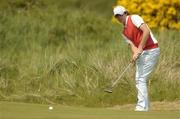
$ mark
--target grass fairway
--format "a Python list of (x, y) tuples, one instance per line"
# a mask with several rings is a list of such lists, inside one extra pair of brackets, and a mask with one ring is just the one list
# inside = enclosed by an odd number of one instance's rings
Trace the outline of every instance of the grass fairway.
[(119, 110), (103, 108), (90, 108), (78, 107), (62, 106), (60, 105), (56, 106), (55, 105), (53, 110), (49, 110), (47, 105), (32, 104), (18, 103), (0, 102), (0, 119), (180, 119), (180, 112), (176, 111), (157, 111), (141, 112), (137, 112), (126, 110)]

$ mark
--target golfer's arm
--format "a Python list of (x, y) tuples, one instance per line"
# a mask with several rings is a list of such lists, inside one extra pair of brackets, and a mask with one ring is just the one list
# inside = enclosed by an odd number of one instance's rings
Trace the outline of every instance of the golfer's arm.
[(135, 53), (136, 52), (138, 48), (132, 43), (129, 43), (130, 46), (133, 53)]
[(145, 23), (141, 25), (140, 28), (143, 32), (142, 38), (140, 43), (138, 47), (139, 49), (143, 49), (145, 46), (147, 40), (150, 34), (150, 31), (146, 24)]

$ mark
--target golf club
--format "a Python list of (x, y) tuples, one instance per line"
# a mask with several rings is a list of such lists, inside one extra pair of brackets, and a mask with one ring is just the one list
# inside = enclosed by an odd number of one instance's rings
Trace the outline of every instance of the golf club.
[(112, 93), (112, 90), (122, 77), (124, 74), (130, 67), (132, 63), (133, 62), (130, 62), (121, 74), (111, 85), (111, 86), (108, 87), (103, 90), (108, 93)]

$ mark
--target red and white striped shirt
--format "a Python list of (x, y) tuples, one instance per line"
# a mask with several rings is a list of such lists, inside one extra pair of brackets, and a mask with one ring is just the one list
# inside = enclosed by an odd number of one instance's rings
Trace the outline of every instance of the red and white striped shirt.
[[(132, 16), (127, 16), (126, 20), (126, 24), (125, 24), (123, 32), (123, 36), (127, 41), (128, 43), (132, 43), (137, 47), (138, 47), (141, 41), (143, 32), (139, 27), (143, 24), (144, 24), (144, 22), (142, 18), (140, 16), (136, 15), (130, 15)], [(148, 38), (144, 48), (143, 50), (146, 50), (156, 48), (158, 47), (158, 43), (154, 36), (153, 35), (151, 31), (150, 30), (150, 34)]]

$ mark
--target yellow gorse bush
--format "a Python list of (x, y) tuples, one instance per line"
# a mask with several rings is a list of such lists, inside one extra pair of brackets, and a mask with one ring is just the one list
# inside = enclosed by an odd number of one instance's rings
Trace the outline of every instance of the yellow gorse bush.
[[(117, 5), (121, 5), (125, 7), (131, 15), (132, 14), (137, 14), (143, 17), (143, 18), (148, 25), (152, 28), (156, 28), (165, 29), (163, 28), (171, 29), (175, 29), (180, 30), (180, 0), (128, 0), (130, 1), (124, 0), (117, 0)], [(113, 21), (115, 20), (114, 18)]]

